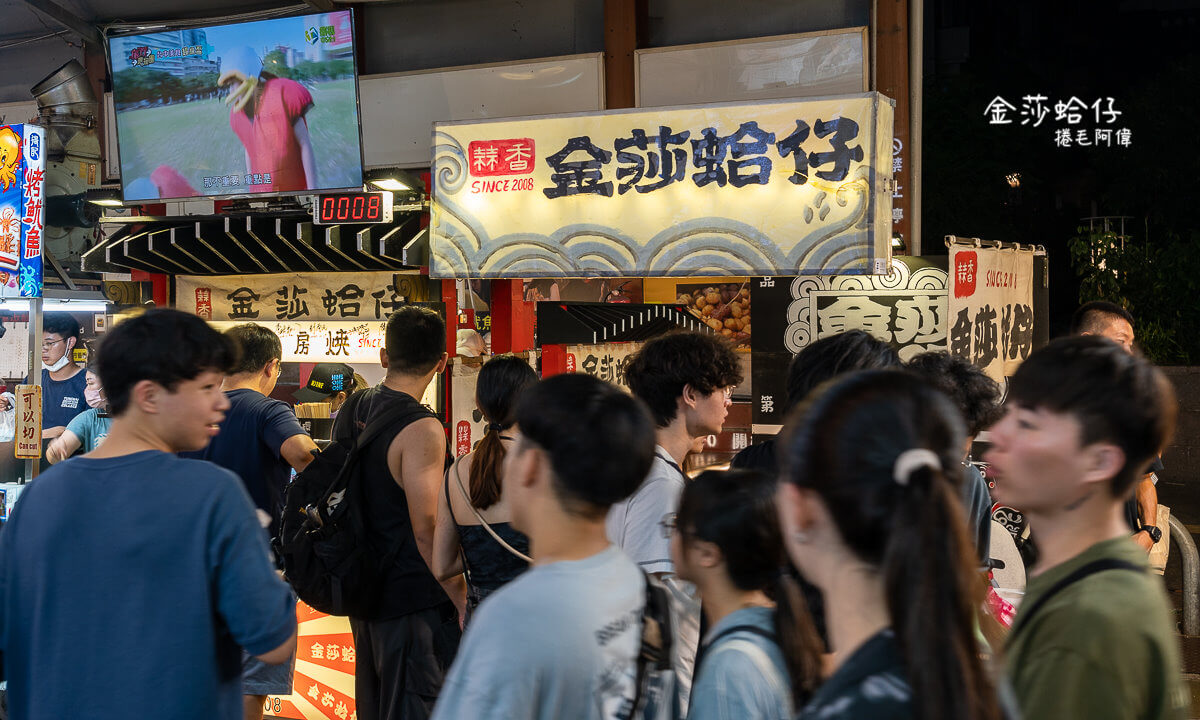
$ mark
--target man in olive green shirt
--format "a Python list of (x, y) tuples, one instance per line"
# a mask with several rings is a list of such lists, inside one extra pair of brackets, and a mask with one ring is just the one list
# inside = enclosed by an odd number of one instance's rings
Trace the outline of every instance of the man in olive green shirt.
[(1169, 438), (1174, 426), (1177, 405), (1170, 384), (1158, 370), (1105, 338), (1084, 336), (1059, 339), (1030, 355), (1011, 380), (1004, 418), (992, 429), (992, 449), (984, 456), (997, 476), (999, 500), (1024, 512), (1041, 550), (1008, 640), (1006, 666), (1025, 720), (1076, 718), (1092, 720), (1181, 720), (1187, 717), (1188, 699), (1183, 690), (1178, 642), (1161, 579), (1147, 572), (1146, 554), (1130, 539), (1123, 513), (1124, 500)]

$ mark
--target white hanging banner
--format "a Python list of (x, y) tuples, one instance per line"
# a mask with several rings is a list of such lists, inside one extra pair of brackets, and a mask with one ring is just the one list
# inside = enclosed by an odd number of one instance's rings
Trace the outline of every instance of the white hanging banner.
[(975, 247), (952, 244), (949, 249), (949, 267), (950, 277), (948, 343), (949, 352), (969, 360), (999, 382), (1012, 375), (1023, 360), (1028, 357), (1034, 346), (1033, 282), (1034, 250)]

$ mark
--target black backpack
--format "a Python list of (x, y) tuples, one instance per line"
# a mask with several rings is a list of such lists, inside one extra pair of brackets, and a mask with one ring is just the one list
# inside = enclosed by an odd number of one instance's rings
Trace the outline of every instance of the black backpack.
[(361, 467), (364, 449), (385, 430), (398, 425), (402, 427), (421, 417), (435, 417), (429, 409), (419, 404), (402, 403), (384, 410), (355, 436), (335, 439), (288, 485), (279, 534), (274, 543), (282, 563), (285, 577), (301, 600), (314, 609), (327, 614), (369, 618), (378, 596), (381, 572), (393, 559), (403, 539), (386, 549), (373, 547), (368, 539), (363, 508), (363, 474)]

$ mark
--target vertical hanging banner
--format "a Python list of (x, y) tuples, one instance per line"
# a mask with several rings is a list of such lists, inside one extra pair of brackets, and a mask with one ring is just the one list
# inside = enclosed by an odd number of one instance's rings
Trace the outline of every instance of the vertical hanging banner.
[(41, 387), (34, 385), (18, 385), (15, 392), (16, 414), (14, 453), (17, 459), (37, 459), (41, 457), (42, 425), (43, 415)]
[(949, 267), (950, 277), (948, 347), (950, 353), (967, 359), (1002, 384), (1034, 349), (1034, 248), (1010, 248), (971, 246), (952, 243), (949, 250)]
[(37, 126), (26, 124), (0, 126), (0, 297), (40, 297), (42, 293), (42, 248), (44, 229), (45, 183), (44, 130)]
[(430, 276), (441, 278), (685, 277), (705, 275), (887, 274), (890, 254), (893, 101), (876, 93), (810, 99), (610, 111), (601, 114), (535, 117), (497, 121), (436, 123), (434, 128), (433, 197), (430, 234)]

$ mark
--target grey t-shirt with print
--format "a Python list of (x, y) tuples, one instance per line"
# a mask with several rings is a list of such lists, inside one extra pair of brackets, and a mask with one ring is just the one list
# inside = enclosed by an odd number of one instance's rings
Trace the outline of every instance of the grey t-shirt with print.
[(613, 547), (585, 559), (534, 567), (484, 600), (474, 616), (442, 689), (433, 720), (524, 718), (532, 720), (619, 720), (627, 715), (636, 682), (636, 655), (640, 647), (642, 611), (645, 601), (645, 582), (642, 573), (619, 549)]
[(676, 513), (684, 485), (683, 477), (680, 470), (667, 459), (671, 457), (662, 446), (657, 446), (655, 459), (645, 480), (629, 498), (612, 506), (606, 518), (606, 530), (609, 540), (618, 546), (647, 573), (670, 573), (675, 571), (669, 553), (670, 541), (663, 529), (662, 522)]

